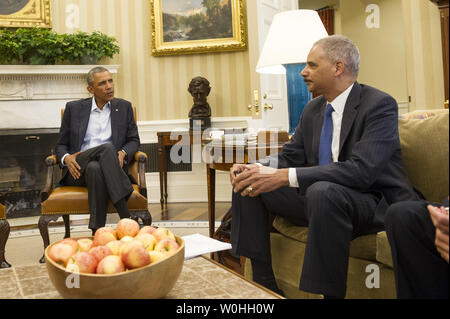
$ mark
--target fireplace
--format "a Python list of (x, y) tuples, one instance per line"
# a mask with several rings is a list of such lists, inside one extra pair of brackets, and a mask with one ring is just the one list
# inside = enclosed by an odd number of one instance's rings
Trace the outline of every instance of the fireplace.
[[(7, 218), (13, 218), (40, 215), (40, 193), (45, 184), (46, 172), (45, 159), (48, 155), (53, 154), (57, 139), (61, 120), (61, 110), (68, 101), (89, 97), (86, 87), (86, 75), (93, 66), (87, 65), (26, 66), (22, 65), (0, 65), (0, 202), (5, 205)], [(108, 68), (113, 75), (117, 72), (118, 66), (109, 65)], [(60, 174), (54, 174), (56, 179)]]
[(58, 129), (25, 129), (23, 130), (0, 130), (0, 144), (2, 150), (0, 154), (0, 202), (5, 204), (7, 218), (13, 218), (39, 215), (40, 211), (40, 191), (45, 186), (46, 170), (44, 159), (52, 153), (58, 137)]

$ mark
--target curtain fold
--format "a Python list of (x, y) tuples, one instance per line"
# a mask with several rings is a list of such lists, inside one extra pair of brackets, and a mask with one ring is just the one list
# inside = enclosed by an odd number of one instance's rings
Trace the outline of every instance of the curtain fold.
[(327, 7), (319, 9), (317, 11), (329, 35), (333, 35), (334, 33), (334, 8), (332, 7)]

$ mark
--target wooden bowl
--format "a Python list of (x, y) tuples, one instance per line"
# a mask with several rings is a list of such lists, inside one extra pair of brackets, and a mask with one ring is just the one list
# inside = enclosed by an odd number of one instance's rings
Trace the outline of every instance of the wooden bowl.
[(113, 275), (95, 274), (77, 274), (66, 271), (63, 266), (56, 263), (48, 257), (48, 252), (54, 243), (46, 248), (45, 253), (45, 258), (48, 274), (53, 284), (62, 297), (66, 298), (99, 299), (151, 299), (162, 298), (168, 294), (175, 284), (181, 272), (184, 261), (184, 254), (185, 248), (184, 241), (180, 237), (176, 236), (176, 240), (181, 245), (177, 252), (166, 258), (141, 268), (131, 270)]

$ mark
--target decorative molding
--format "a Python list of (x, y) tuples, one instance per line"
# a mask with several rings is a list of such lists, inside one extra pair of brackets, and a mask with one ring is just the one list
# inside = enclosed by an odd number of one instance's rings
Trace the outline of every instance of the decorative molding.
[[(0, 65), (0, 75), (48, 75), (68, 75), (87, 74), (89, 70), (97, 65)], [(112, 74), (117, 74), (120, 67), (120, 65), (104, 65)]]
[(449, 0), (429, 0), (438, 6), (440, 8), (438, 9), (448, 8), (449, 6)]
[(405, 113), (409, 112), (409, 103), (407, 102), (400, 102), (402, 101), (398, 102), (398, 111), (399, 115), (401, 115)]
[[(2, 114), (2, 120), (0, 123), (0, 129), (11, 129), (54, 128), (59, 127), (60, 123), (60, 110), (69, 101), (89, 97), (89, 93), (86, 89), (86, 76), (89, 71), (95, 65), (0, 65), (0, 114)], [(106, 65), (112, 74), (118, 73), (119, 65)]]
[[(32, 66), (24, 65), (0, 65), (0, 100), (40, 100), (71, 99), (82, 98), (88, 96), (86, 89), (85, 80), (86, 75), (93, 65), (41, 65)], [(117, 73), (119, 66), (114, 65), (110, 67), (112, 74)]]

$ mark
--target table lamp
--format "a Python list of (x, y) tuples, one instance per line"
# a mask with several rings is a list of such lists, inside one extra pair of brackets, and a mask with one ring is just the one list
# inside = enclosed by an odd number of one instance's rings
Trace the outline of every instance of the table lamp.
[(306, 64), (308, 54), (314, 43), (320, 39), (328, 36), (327, 32), (317, 12), (313, 10), (294, 10), (292, 11), (287, 11), (276, 14), (271, 25), (256, 67), (256, 72), (264, 74), (286, 74), (288, 97), (289, 121), (289, 133), (293, 134), (298, 123), (304, 107), (311, 98), (311, 94), (303, 80), (303, 78), (300, 74)]

